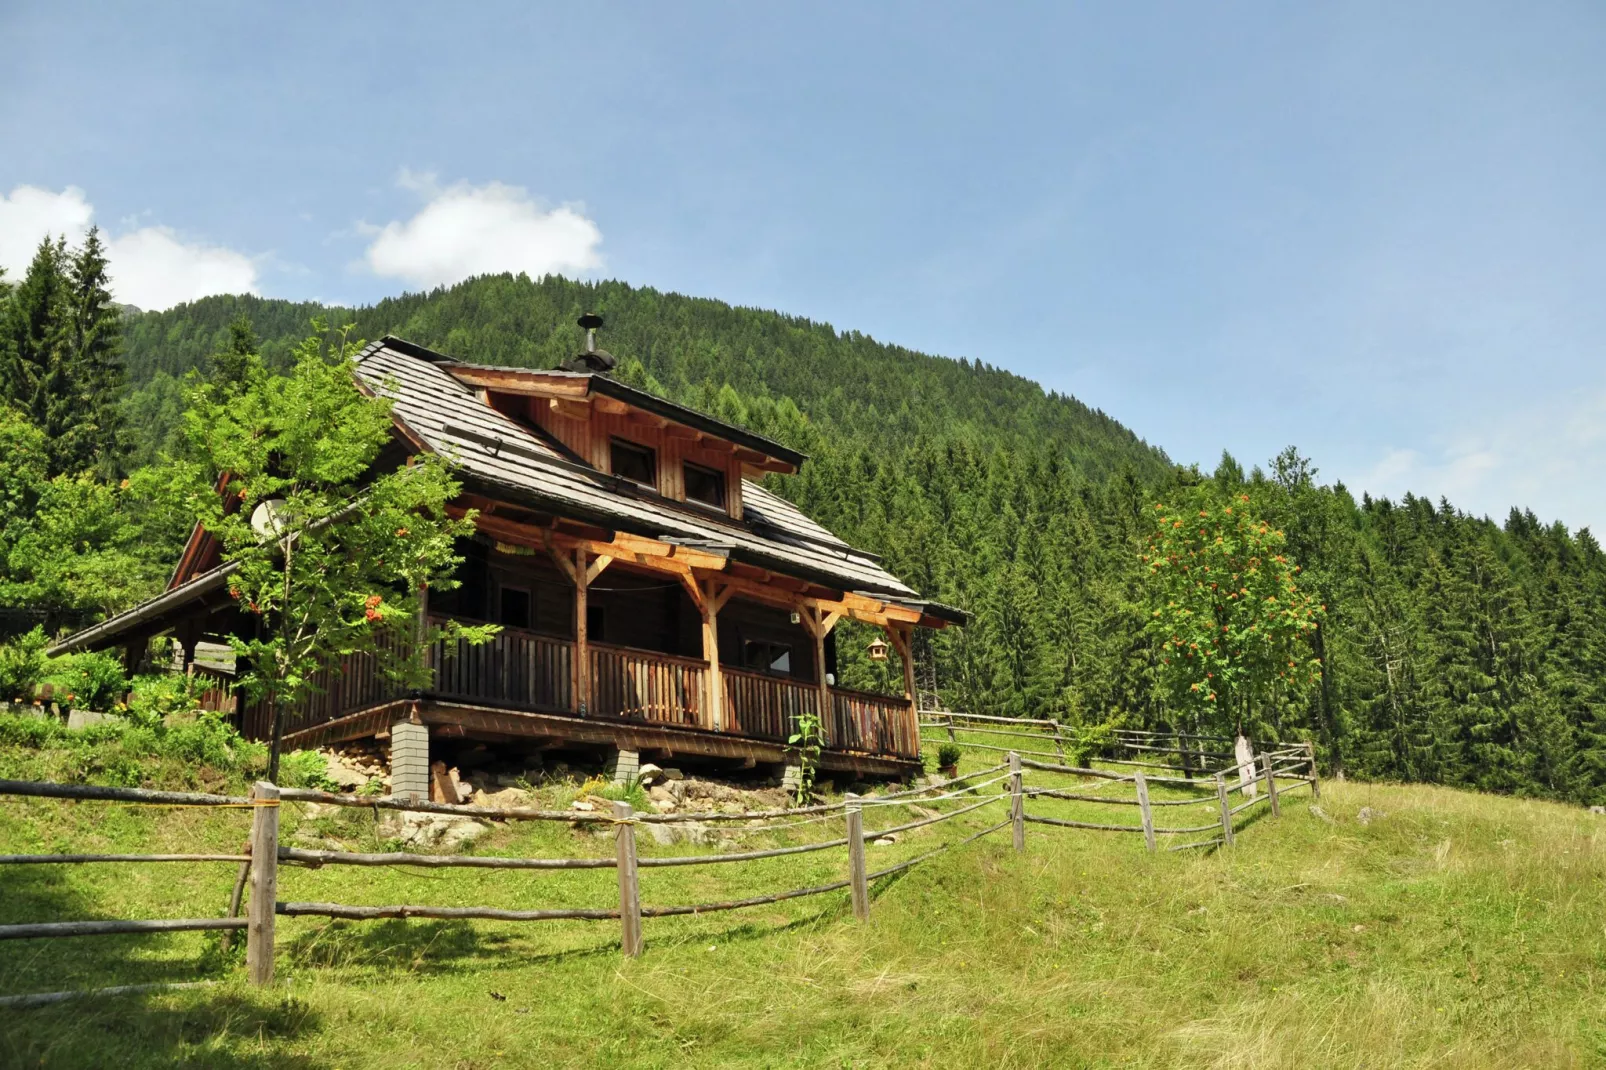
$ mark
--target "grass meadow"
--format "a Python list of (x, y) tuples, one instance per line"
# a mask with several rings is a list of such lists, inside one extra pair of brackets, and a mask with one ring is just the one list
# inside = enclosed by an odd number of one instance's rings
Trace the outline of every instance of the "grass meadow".
[[(875, 884), (869, 923), (854, 921), (845, 891), (739, 911), (645, 922), (646, 953), (634, 961), (619, 956), (617, 923), (359, 922), (279, 918), (277, 983), (265, 991), (245, 986), (238, 948), (224, 955), (215, 934), (94, 937), (0, 943), (0, 994), (208, 978), (210, 987), (0, 1012), (0, 1065), (8, 1067), (287, 1067), (326, 1070), (478, 1070), (502, 1067), (1560, 1067), (1606, 1065), (1606, 820), (1571, 807), (1421, 787), (1326, 782), (1318, 816), (1305, 789), (1288, 795), (1278, 820), (1260, 806), (1245, 814), (1233, 849), (1146, 854), (1141, 836), (1028, 826), (1026, 853), (1014, 853), (1005, 830)], [(221, 915), (234, 877), (233, 864), (0, 866), (0, 922)], [(617, 892), (612, 870), (561, 873), (329, 868), (281, 868), (280, 899), (361, 903), (612, 906)], [(237, 851), (245, 837), (248, 813), (0, 798), (0, 851)], [(642, 900), (653, 906), (725, 899), (841, 878), (846, 854), (836, 850), (742, 864), (642, 871)], [(612, 837), (555, 824), (500, 827), (470, 848), (477, 853), (558, 857), (612, 853)], [(287, 804), (284, 836), (360, 850), (385, 846), (368, 810), (310, 819)], [(924, 852), (1005, 817), (997, 803), (869, 849), (872, 869)], [(1137, 810), (1040, 799), (1032, 813), (1134, 824)], [(840, 836), (840, 818), (741, 839), (747, 849)], [(1206, 806), (1160, 808), (1161, 823), (1202, 824), (1215, 812)], [(907, 821), (910, 811), (889, 806), (866, 814), (868, 830)], [(642, 836), (643, 855), (728, 849), (659, 846)], [(1070, 787), (1069, 778), (1031, 773), (1028, 784)], [(30, 762), (11, 755), (0, 767), (14, 777)]]

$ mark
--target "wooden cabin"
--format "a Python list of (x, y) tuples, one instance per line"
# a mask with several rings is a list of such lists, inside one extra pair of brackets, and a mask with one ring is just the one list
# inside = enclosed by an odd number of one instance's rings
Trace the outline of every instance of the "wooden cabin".
[[(426, 725), (430, 738), (538, 749), (604, 749), (621, 762), (702, 757), (781, 767), (799, 714), (820, 713), (825, 744), (820, 767), (858, 776), (905, 776), (920, 768), (911, 647), (912, 629), (964, 623), (963, 613), (927, 600), (883, 568), (875, 555), (853, 548), (757, 482), (767, 473), (796, 473), (806, 459), (793, 449), (609, 378), (612, 358), (593, 349), (549, 372), (464, 363), (394, 337), (367, 345), (356, 362), (363, 387), (392, 398), (396, 440), (384, 463), (425, 451), (447, 457), (464, 489), (455, 509), (476, 511), (477, 534), (462, 547), (461, 587), (431, 597), (427, 614), (502, 625), (489, 644), (431, 651), (434, 686), (420, 695), (402, 694), (365, 659), (353, 659), (321, 680), (322, 693), (289, 716), (286, 749), (389, 735), (398, 722)], [(174, 634), (191, 660), (197, 644), (228, 632), (238, 621), (216, 542), (197, 528), (165, 594), (60, 642), (55, 651), (143, 647), (155, 635)], [(878, 626), (903, 665), (902, 694), (870, 694), (835, 685), (834, 625), (847, 618)], [(271, 718), (264, 707), (240, 704), (240, 728), (248, 737), (267, 738)]]

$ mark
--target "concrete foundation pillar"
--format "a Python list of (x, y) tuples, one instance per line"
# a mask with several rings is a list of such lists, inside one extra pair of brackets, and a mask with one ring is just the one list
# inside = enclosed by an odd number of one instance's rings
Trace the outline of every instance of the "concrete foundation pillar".
[(391, 795), (399, 797), (410, 796), (417, 800), (429, 800), (429, 739), (427, 725), (404, 722), (391, 726)]
[(781, 788), (789, 794), (795, 794), (801, 785), (803, 777), (803, 770), (801, 764), (787, 763), (783, 768)]
[(634, 750), (618, 749), (610, 754), (605, 764), (604, 775), (614, 783), (627, 783), (633, 781), (637, 776), (640, 764), (638, 752)]

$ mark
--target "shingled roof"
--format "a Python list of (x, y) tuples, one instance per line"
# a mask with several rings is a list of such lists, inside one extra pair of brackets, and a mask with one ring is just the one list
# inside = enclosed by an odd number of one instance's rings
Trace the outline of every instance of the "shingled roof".
[[(369, 389), (393, 401), (393, 416), (402, 430), (429, 450), (447, 458), (464, 484), (496, 498), (516, 501), (570, 518), (657, 539), (690, 543), (728, 553), (732, 559), (843, 590), (866, 593), (922, 609), (939, 618), (962, 623), (962, 612), (930, 602), (882, 567), (876, 555), (852, 547), (786, 501), (751, 480), (743, 480), (741, 522), (686, 505), (591, 467), (527, 426), (496, 411), (450, 373), (455, 361), (411, 343), (388, 337), (366, 347), (356, 358), (360, 377)], [(804, 460), (801, 454), (708, 416), (627, 387), (628, 392), (652, 400), (657, 413), (714, 431), (733, 441), (756, 440), (767, 454)], [(615, 397), (621, 385), (598, 375), (598, 386)]]

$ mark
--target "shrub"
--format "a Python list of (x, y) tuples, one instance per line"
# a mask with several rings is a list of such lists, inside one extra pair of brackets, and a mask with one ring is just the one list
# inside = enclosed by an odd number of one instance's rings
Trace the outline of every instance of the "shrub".
[(328, 778), (326, 758), (316, 751), (296, 750), (281, 757), (279, 782), (282, 786), (314, 789), (328, 791), (339, 791), (338, 785)]
[(956, 767), (962, 755), (962, 750), (955, 742), (943, 742), (938, 749), (938, 768)]
[(0, 644), (0, 701), (31, 700), (45, 668), (48, 641), (41, 626), (36, 627), (8, 644)]
[(67, 655), (47, 660), (40, 682), (53, 686), (57, 701), (83, 709), (108, 710), (121, 701), (128, 685), (120, 660), (112, 654), (94, 652)]
[(199, 688), (194, 678), (183, 674), (166, 673), (135, 677), (125, 714), (134, 723), (149, 726), (165, 724), (173, 717), (196, 713), (199, 709)]

